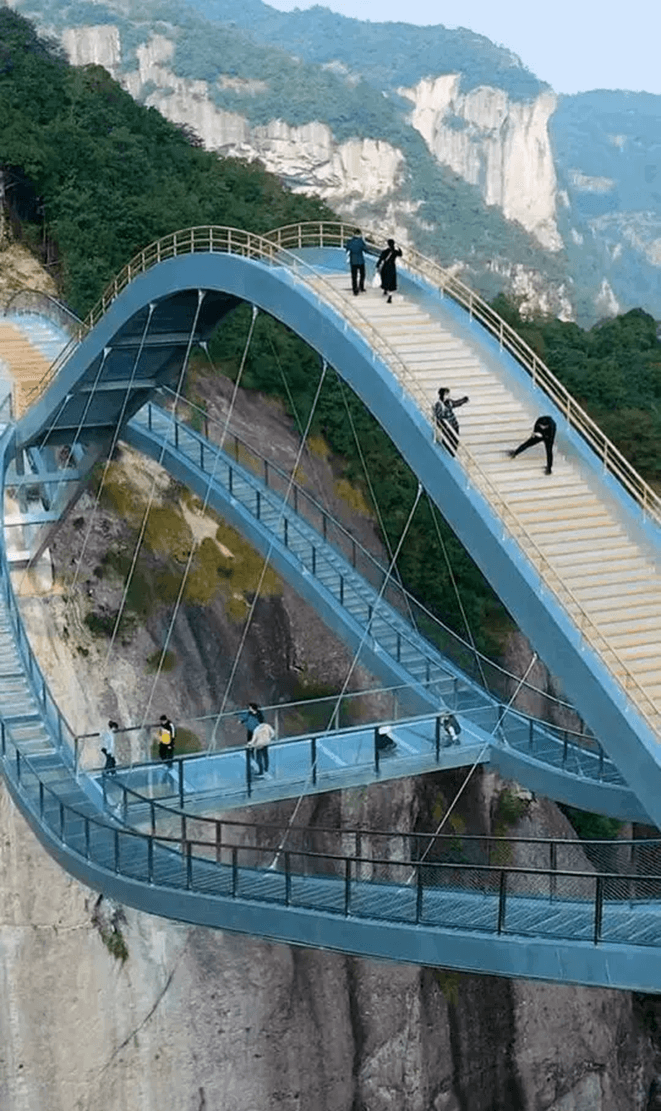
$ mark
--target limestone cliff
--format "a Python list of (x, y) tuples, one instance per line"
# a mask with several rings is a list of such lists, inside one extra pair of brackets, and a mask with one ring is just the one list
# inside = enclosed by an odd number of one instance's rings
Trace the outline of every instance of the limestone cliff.
[(479, 87), (464, 93), (460, 88), (460, 74), (447, 74), (434, 78), (424, 78), (415, 87), (400, 90), (413, 104), (411, 121), (439, 162), (450, 167), (465, 180), (479, 187), (486, 203), (501, 208), (506, 218), (517, 221), (534, 234), (543, 246), (555, 252), (563, 246), (556, 224), (556, 178), (548, 131), (548, 122), (556, 106), (556, 97), (551, 91), (543, 92), (531, 101), (511, 100), (503, 89)]

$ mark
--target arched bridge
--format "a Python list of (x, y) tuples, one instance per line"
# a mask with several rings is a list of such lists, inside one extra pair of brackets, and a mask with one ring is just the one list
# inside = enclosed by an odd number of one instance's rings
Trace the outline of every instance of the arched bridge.
[[(95, 451), (135, 414), (158, 384), (177, 385), (189, 352), (239, 300), (247, 300), (291, 326), (342, 374), (382, 424), (600, 740), (653, 820), (659, 823), (658, 698), (658, 500), (538, 361), (476, 296), (411, 251), (401, 283), (402, 299), (387, 307), (376, 295), (350, 297), (340, 245), (345, 229), (319, 225), (282, 230), (265, 239), (226, 229), (197, 229), (171, 237), (138, 256), (119, 277), (3, 443), (5, 469), (11, 456), (24, 460), (67, 444), (81, 474), (90, 458), (72, 450)], [(291, 858), (265, 870), (261, 843), (257, 860), (242, 862), (237, 845), (226, 858), (222, 836), (213, 850), (189, 837), (139, 834), (101, 817), (78, 781), (62, 740), (63, 722), (41, 686), (36, 708), (8, 715), (2, 726), (2, 760), (13, 792), (47, 846), (76, 876), (144, 909), (249, 932), (254, 905), (273, 904), (259, 931), (273, 938), (375, 955), (562, 980), (650, 987), (660, 984), (655, 874), (640, 883), (639, 869), (587, 872), (569, 868), (556, 913), (549, 917), (549, 904), (558, 899), (558, 866), (534, 869), (500, 865), (484, 886), (486, 917), (456, 879), (438, 901), (429, 891), (428, 872), (414, 852), (397, 862), (408, 875), (382, 875), (356, 852), (342, 875), (301, 885)], [(439, 381), (470, 393), (459, 453), (453, 458), (437, 443), (429, 412)], [(559, 461), (550, 479), (531, 456), (510, 463), (504, 449), (524, 438), (539, 411), (553, 413), (559, 426)], [(3, 636), (19, 644), (18, 688), (41, 682), (26, 656), (5, 570), (6, 614)], [(450, 887), (464, 911), (450, 921)], [(39, 475), (45, 489), (54, 474), (43, 467)]]

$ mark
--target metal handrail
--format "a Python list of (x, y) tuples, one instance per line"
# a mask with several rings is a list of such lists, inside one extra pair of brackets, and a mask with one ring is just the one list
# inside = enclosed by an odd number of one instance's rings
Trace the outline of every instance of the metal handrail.
[[(296, 492), (289, 506), (295, 514), (303, 516), (299, 510), (300, 501), (308, 502), (322, 519), (326, 518), (333, 526), (367, 562), (371, 563), (382, 577), (387, 576), (387, 570), (379, 561), (341, 522), (286, 471), (280, 466), (274, 463), (232, 429), (228, 429), (220, 422), (189, 400), (184, 403), (189, 409), (197, 410), (209, 424), (216, 424), (225, 434), (229, 431), (238, 463), (240, 453), (250, 454), (259, 461), (266, 473), (275, 473)], [(444, 634), (452, 638), (465, 650), (505, 678), (511, 680), (523, 689), (539, 695), (549, 702), (577, 714), (576, 708), (569, 703), (512, 674), (484, 654), (446, 625), (418, 599), (410, 593), (402, 583), (391, 580), (390, 585), (394, 591), (402, 594), (408, 604), (414, 606)], [(589, 730), (574, 730), (556, 726), (573, 735), (584, 737), (593, 737)], [(167, 387), (160, 387), (159, 393), (177, 398), (175, 392)], [(180, 412), (176, 419), (185, 422)], [(540, 721), (532, 715), (524, 715)], [(205, 429), (205, 437), (209, 438)]]
[(65, 304), (44, 291), (34, 289), (24, 288), (13, 293), (5, 304), (2, 315), (7, 316), (12, 312), (20, 314), (35, 311), (48, 317), (66, 330), (70, 334), (76, 335), (82, 324), (81, 319)]
[[(593, 419), (588, 415), (529, 345), (485, 300), (467, 286), (450, 271), (409, 245), (400, 265), (451, 296), (490, 332), (515, 358), (530, 375), (534, 384), (542, 387), (555, 403), (571, 425), (589, 443), (608, 471), (614, 474), (647, 514), (661, 524), (661, 498), (642, 478), (615, 445), (607, 438)], [(309, 222), (304, 224), (286, 226), (266, 233), (266, 237), (284, 248), (320, 246), (342, 246), (347, 236), (353, 232), (354, 224)], [(378, 234), (364, 233), (367, 241), (376, 246)]]
[[(368, 340), (374, 360), (377, 355), (383, 359), (417, 403), (435, 440), (437, 435), (426, 397), (402, 359), (364, 316), (357, 305), (348, 304), (321, 274), (283, 245), (287, 239), (292, 247), (337, 245), (354, 225), (311, 222), (275, 230), (264, 236), (229, 227), (195, 227), (170, 234), (139, 252), (115, 277), (84, 322), (81, 337), (86, 336), (133, 279), (166, 259), (194, 253), (229, 253), (291, 270), (346, 322), (350, 323)], [(536, 542), (462, 442), (457, 453), (481, 495), (499, 513), (506, 530), (519, 547), (525, 545), (530, 561), (561, 603), (583, 639), (598, 654), (624, 692), (635, 701), (640, 712), (655, 732), (659, 727), (659, 710), (651, 697), (560, 576)], [(484, 301), (439, 266), (419, 255), (431, 273), (438, 273), (441, 292), (448, 292), (510, 348), (538, 385), (564, 401), (567, 418), (586, 439), (593, 423), (532, 351)], [(661, 518), (661, 501), (625, 460), (623, 484), (639, 504), (657, 520)], [(622, 456), (601, 432), (594, 442), (603, 446), (597, 452), (605, 467), (619, 478), (619, 471), (614, 465)], [(53, 367), (28, 398), (32, 405), (54, 379)]]
[[(493, 919), (481, 922), (480, 930), (489, 934), (527, 933), (526, 929), (507, 931), (507, 909), (521, 900), (541, 898), (589, 911), (593, 944), (611, 940), (612, 933), (604, 924), (604, 907), (626, 906), (630, 914), (636, 904), (649, 905), (661, 892), (661, 876), (658, 872), (616, 871), (611, 867), (557, 867), (557, 844), (548, 843), (550, 867), (509, 864), (497, 859), (472, 862), (383, 855), (383, 850), (371, 856), (362, 854), (362, 842), (354, 842), (354, 853), (319, 851), (295, 846), (279, 849), (276, 845), (226, 843), (220, 825), (212, 842), (192, 835), (183, 821), (180, 835), (144, 833), (92, 816), (62, 799), (40, 776), (28, 756), (23, 756), (7, 723), (0, 721), (0, 758), (8, 781), (25, 807), (69, 856), (96, 868), (98, 882), (111, 873), (150, 888), (156, 881), (163, 890), (200, 892), (206, 902), (215, 898), (241, 899), (240, 879), (257, 875), (274, 877), (263, 895), (251, 885), (250, 900), (294, 908), (306, 906), (305, 895), (298, 903), (289, 877), (332, 884), (330, 904), (317, 908), (348, 917), (351, 913), (353, 892), (366, 892), (378, 885), (379, 901), (368, 909), (371, 919), (393, 921), (388, 890), (400, 901), (403, 892), (407, 892), (408, 914), (402, 919), (399, 902), (393, 907), (396, 921), (415, 927), (426, 922), (426, 898), (439, 891), (491, 896), (494, 912)], [(445, 900), (433, 902), (429, 927), (475, 928), (472, 903), (466, 906), (462, 923), (450, 909), (451, 920), (443, 921)], [(167, 854), (158, 863), (171, 862), (175, 870), (156, 875), (154, 847)], [(566, 938), (585, 941), (585, 916), (573, 932), (569, 925)], [(225, 878), (217, 895), (207, 882), (212, 873)], [(651, 948), (661, 944), (661, 937), (650, 935), (641, 943)], [(142, 847), (127, 865), (126, 847)], [(95, 854), (94, 830), (106, 838)], [(343, 902), (338, 908), (332, 892), (343, 891)], [(537, 918), (535, 932), (542, 939), (546, 934)], [(612, 852), (612, 843), (606, 844), (606, 852)], [(272, 862), (266, 869), (264, 857)]]

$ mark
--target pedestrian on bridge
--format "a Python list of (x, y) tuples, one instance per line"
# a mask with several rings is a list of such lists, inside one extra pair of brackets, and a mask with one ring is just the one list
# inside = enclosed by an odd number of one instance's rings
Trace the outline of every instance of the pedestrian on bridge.
[(396, 259), (402, 257), (402, 252), (400, 248), (396, 247), (394, 239), (391, 238), (387, 240), (387, 246), (380, 254), (377, 264), (381, 279), (381, 286), (383, 295), (387, 297), (387, 303), (392, 303), (392, 293), (397, 290), (397, 278)]
[(360, 229), (356, 229), (354, 235), (344, 244), (350, 265), (353, 295), (357, 296), (360, 292), (365, 292), (365, 253), (374, 253), (364, 241)]
[(508, 452), (510, 458), (514, 458), (531, 447), (539, 443), (544, 443), (546, 455), (546, 463), (545, 474), (551, 475), (553, 466), (553, 446), (556, 433), (556, 421), (549, 415), (542, 415), (536, 421), (533, 428), (533, 434), (516, 448)]
[(176, 730), (174, 725), (167, 715), (161, 714), (159, 721), (159, 758), (170, 767), (172, 766), (174, 754)]
[(246, 745), (257, 764), (257, 774), (261, 775), (269, 771), (269, 759), (268, 746), (274, 737), (275, 732), (272, 726), (262, 720), (255, 728), (250, 739)]
[(461, 743), (459, 739), (461, 731), (461, 727), (455, 715), (451, 713), (446, 713), (442, 716), (441, 721), (446, 738), (446, 745), (458, 745)]
[(100, 734), (101, 748), (101, 752), (106, 756), (106, 768), (108, 755), (114, 758), (115, 752), (115, 745), (116, 735), (119, 728), (118, 723), (113, 720), (109, 720), (107, 726)]
[(451, 455), (455, 456), (459, 440), (459, 425), (455, 410), (469, 401), (468, 395), (457, 399), (450, 398), (450, 389), (442, 386), (438, 391), (438, 399), (434, 406), (433, 412), (436, 423), (441, 433), (441, 439)]
[(255, 729), (264, 722), (264, 716), (258, 704), (250, 702), (247, 709), (238, 714), (238, 718), (246, 727), (247, 735), (246, 744), (250, 745)]

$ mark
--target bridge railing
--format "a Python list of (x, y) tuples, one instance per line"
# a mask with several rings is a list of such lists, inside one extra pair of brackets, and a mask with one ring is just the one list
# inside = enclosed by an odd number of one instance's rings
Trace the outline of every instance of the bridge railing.
[(51, 320), (73, 338), (77, 339), (82, 323), (79, 317), (74, 313), (63, 303), (43, 291), (32, 289), (22, 289), (15, 292), (4, 305), (3, 315), (7, 316), (13, 313), (18, 314), (29, 314), (33, 313)]
[[(253, 445), (231, 427), (227, 427), (190, 401), (178, 400), (176, 420), (186, 424), (197, 434), (201, 431), (211, 443), (222, 444), (224, 451), (282, 498), (289, 493), (288, 508), (309, 524), (327, 541), (340, 552), (356, 571), (379, 591), (388, 580), (383, 598), (445, 656), (452, 660), (464, 673), (495, 697), (507, 700), (516, 689), (519, 703), (528, 695), (538, 703), (531, 717), (551, 721), (577, 739), (589, 743), (595, 739), (573, 707), (562, 699), (507, 671), (446, 625), (408, 591), (399, 579), (397, 569), (390, 573), (378, 557), (361, 542), (285, 468), (270, 461)], [(172, 390), (163, 387), (159, 392), (168, 413), (176, 397)], [(151, 427), (151, 402), (146, 407), (148, 428)], [(409, 642), (403, 637), (400, 650)]]
[[(547, 393), (570, 423), (590, 445), (607, 470), (614, 474), (647, 515), (661, 525), (661, 498), (638, 474), (622, 453), (612, 443), (529, 345), (518, 334), (487, 302), (449, 271), (408, 245), (400, 265), (441, 291), (449, 295), (498, 340), (500, 346), (508, 350), (529, 374), (533, 382)], [(314, 222), (287, 226), (267, 233), (267, 237), (285, 249), (312, 247), (342, 246), (354, 231), (354, 224)], [(379, 237), (373, 233), (365, 233), (366, 241), (376, 249)]]
[[(556, 841), (555, 866), (517, 863), (510, 853), (536, 851), (533, 841), (497, 840), (498, 851), (489, 846), (490, 862), (456, 859), (462, 850), (455, 833), (450, 839), (448, 851), (456, 858), (424, 857), (423, 841), (411, 835), (407, 852), (401, 841), (390, 843), (379, 833), (370, 841), (364, 833), (347, 848), (344, 831), (336, 831), (337, 851), (294, 844), (294, 837), (316, 836), (317, 831), (275, 830), (224, 821), (214, 824), (211, 836), (200, 836), (201, 820), (185, 823), (175, 835), (140, 833), (93, 816), (64, 801), (39, 774), (31, 759), (22, 755), (9, 723), (0, 722), (0, 756), (6, 777), (28, 811), (57, 844), (70, 855), (93, 866), (91, 879), (103, 889), (104, 876), (121, 876), (132, 882), (174, 892), (198, 893), (208, 899), (249, 899), (251, 904), (307, 909), (343, 917), (502, 935), (653, 946), (661, 945), (661, 919), (650, 902), (661, 896), (661, 873), (617, 869), (617, 858), (607, 871), (591, 865), (589, 858), (575, 856), (569, 869), (561, 866)], [(178, 917), (176, 896), (171, 905), (172, 917)], [(539, 852), (552, 854), (550, 841)], [(644, 930), (636, 928), (647, 913)], [(319, 831), (321, 841), (329, 834)]]
[[(234, 254), (291, 270), (346, 321), (353, 323), (371, 346), (373, 357), (382, 357), (424, 414), (435, 439), (438, 433), (431, 420), (428, 399), (401, 358), (355, 305), (349, 305), (330, 283), (294, 253), (302, 235), (316, 236), (318, 246), (332, 245), (333, 236), (338, 244), (351, 225), (316, 223), (273, 230), (267, 237), (227, 227), (200, 227), (178, 231), (148, 246), (136, 255), (112, 281), (82, 326), (81, 336), (89, 332), (133, 279), (164, 260), (182, 255), (217, 252)], [(426, 267), (423, 277), (436, 273), (435, 285), (466, 306), (492, 333), (495, 319), (499, 336), (539, 385), (558, 399), (569, 421), (588, 439), (605, 467), (621, 481), (644, 511), (661, 522), (661, 501), (565, 390), (527, 345), (476, 295), (438, 265), (411, 250), (409, 262), (415, 267), (416, 256)], [(532, 562), (569, 614), (583, 638), (600, 657), (656, 733), (659, 729), (660, 712), (655, 702), (540, 549), (528, 531), (464, 445), (460, 444), (458, 453), (475, 486), (499, 514), (512, 539), (525, 547)], [(32, 405), (56, 376), (53, 367), (28, 400)]]
[[(0, 588), (7, 615), (10, 621), (17, 648), (22, 659), (25, 675), (42, 714), (49, 727), (51, 736), (57, 745), (66, 752), (66, 760), (73, 763), (75, 747), (75, 735), (68, 722), (51, 693), (48, 683), (33, 650), (19, 611), (18, 603), (12, 585), (3, 534), (0, 538)], [(4, 509), (4, 489), (6, 461), (12, 449), (13, 437), (13, 430), (9, 429), (0, 440), (0, 525), (3, 529)]]

